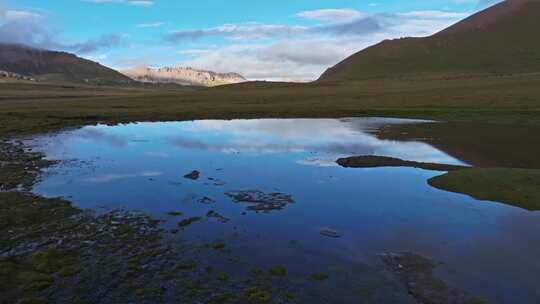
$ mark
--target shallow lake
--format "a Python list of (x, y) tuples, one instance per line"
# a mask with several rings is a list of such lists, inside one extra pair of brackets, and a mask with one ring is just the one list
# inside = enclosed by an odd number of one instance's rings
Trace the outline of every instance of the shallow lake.
[[(442, 172), (410, 168), (383, 168), (349, 169), (339, 167), (334, 161), (340, 157), (358, 155), (392, 156), (408, 160), (453, 164), (465, 164), (424, 142), (379, 140), (370, 133), (383, 125), (424, 122), (413, 120), (376, 118), (348, 118), (344, 119), (281, 119), (142, 123), (111, 126), (97, 125), (31, 139), (31, 145), (59, 163), (47, 170), (32, 191), (50, 197), (65, 197), (79, 207), (102, 212), (118, 208), (143, 211), (163, 220), (165, 229), (175, 229), (180, 219), (197, 216), (204, 219), (184, 228), (182, 232), (170, 237), (184, 243), (201, 244), (220, 241), (226, 244), (228, 253), (239, 263), (224, 263), (217, 257), (207, 257), (235, 276), (255, 267), (266, 268), (272, 265), (284, 265), (293, 281), (314, 272), (327, 273), (330, 278), (311, 292), (311, 296), (321, 302), (352, 302), (369, 297), (376, 302), (398, 303), (411, 301), (406, 292), (387, 270), (379, 255), (391, 252), (412, 252), (440, 263), (435, 273), (450, 285), (493, 302), (510, 303), (536, 303), (540, 301), (540, 214), (493, 202), (479, 201), (464, 195), (440, 191), (429, 186), (426, 181)], [(181, 217), (167, 214), (174, 211), (183, 213)], [(188, 178), (183, 176), (199, 171)]]

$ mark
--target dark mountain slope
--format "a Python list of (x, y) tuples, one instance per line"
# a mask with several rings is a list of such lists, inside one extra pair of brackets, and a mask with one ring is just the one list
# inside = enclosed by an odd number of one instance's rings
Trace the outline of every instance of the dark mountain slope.
[(103, 85), (124, 85), (133, 83), (134, 81), (116, 71), (101, 65), (95, 62), (81, 58), (69, 53), (37, 49), (20, 45), (4, 44), (0, 44), (0, 70), (11, 72), (32, 77), (39, 81), (52, 82), (64, 82), (83, 83)]
[(396, 77), (439, 74), (460, 74), (481, 73), (504, 74), (540, 72), (540, 0), (507, 0), (474, 15), (432, 36), (423, 38), (408, 38), (384, 41), (355, 54), (328, 70), (320, 77), (319, 81), (346, 81), (382, 77)]

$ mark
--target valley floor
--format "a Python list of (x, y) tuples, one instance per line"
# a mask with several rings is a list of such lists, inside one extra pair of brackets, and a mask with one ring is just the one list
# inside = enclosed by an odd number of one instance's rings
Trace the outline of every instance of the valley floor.
[(88, 87), (64, 85), (26, 84), (0, 84), (0, 116), (1, 120), (0, 135), (6, 135), (58, 129), (63, 127), (100, 122), (112, 123), (133, 121), (248, 118), (281, 117), (311, 117), (380, 116), (424, 118), (451, 121), (475, 121), (511, 124), (538, 124), (540, 115), (540, 74), (485, 76), (444, 76), (402, 79), (376, 79), (347, 83), (315, 83), (303, 84), (254, 82), (208, 89), (198, 88), (173, 89)]
[[(205, 119), (380, 116), (432, 119), (444, 122), (425, 126), (394, 126), (374, 131), (379, 138), (424, 141), (477, 168), (456, 171), (432, 182), (436, 187), (469, 194), (484, 199), (499, 200), (532, 210), (538, 210), (539, 206), (530, 202), (539, 196), (540, 174), (540, 74), (465, 77), (453, 76), (431, 78), (370, 80), (345, 84), (327, 83), (323, 84), (251, 83), (207, 89), (193, 88), (160, 90), (148, 88), (100, 88), (77, 86), (17, 83), (0, 83), (0, 139), (12, 139), (24, 135), (47, 132), (97, 123), (113, 124), (126, 122)], [(114, 250), (119, 258), (126, 253), (110, 244), (103, 248), (93, 244), (86, 246), (71, 235), (60, 237), (74, 243), (62, 245), (60, 253), (58, 248), (45, 250), (37, 255), (30, 250), (22, 259), (1, 260), (0, 282), (15, 275), (18, 281), (29, 285), (29, 289), (21, 293), (42, 295), (41, 291), (54, 284), (60, 284), (74, 274), (78, 274), (86, 263), (95, 262), (89, 256)], [(9, 150), (2, 155), (0, 180), (3, 190), (18, 190), (10, 193), (1, 192), (2, 217), (6, 219), (26, 216), (28, 211), (8, 205), (16, 201), (23, 207), (44, 200), (12, 186), (13, 179), (30, 185), (42, 166), (39, 155), (28, 154), (21, 148), (6, 145), (2, 147)], [(45, 215), (52, 210), (33, 210), (35, 233), (25, 236), (30, 246), (37, 240), (44, 241), (42, 232), (51, 229), (58, 233), (67, 225), (78, 225), (71, 216), (80, 212), (66, 207), (64, 201), (54, 201), (50, 208), (61, 211), (62, 223), (51, 223)], [(144, 261), (150, 260), (162, 276), (170, 275), (163, 270), (170, 266), (167, 255), (155, 260), (150, 250), (168, 250), (159, 248), (141, 248), (140, 257), (119, 265), (135, 274)], [(254, 285), (241, 286), (240, 302), (264, 302), (270, 297), (269, 290), (256, 278)], [(90, 227), (87, 233), (95, 233), (92, 229), (106, 225), (108, 218), (91, 219), (82, 215), (77, 219)], [(26, 223), (17, 221), (2, 221), (0, 228), (3, 236), (9, 231), (18, 232)], [(56, 253), (69, 260), (68, 268), (49, 262), (49, 256)], [(142, 218), (117, 215), (126, 226), (136, 225)], [(150, 224), (150, 235), (127, 234), (133, 244), (146, 237), (156, 237)], [(1, 245), (16, 247), (25, 239), (1, 239)], [(139, 280), (124, 281), (135, 291), (144, 293)], [(183, 286), (197, 298), (202, 286)], [(218, 303), (221, 297), (231, 297), (225, 291), (217, 290), (212, 295)], [(218, 286), (221, 279), (217, 273), (207, 281)], [(119, 262), (111, 259), (103, 261), (102, 268)], [(178, 270), (192, 269), (190, 265), (177, 264)], [(518, 205), (525, 197), (526, 205)], [(5, 301), (13, 300), (15, 293)], [(195, 284), (196, 279), (185, 283)], [(218, 288), (212, 285), (203, 288)], [(206, 276), (211, 274), (192, 273)], [(485, 170), (494, 167), (498, 170)]]

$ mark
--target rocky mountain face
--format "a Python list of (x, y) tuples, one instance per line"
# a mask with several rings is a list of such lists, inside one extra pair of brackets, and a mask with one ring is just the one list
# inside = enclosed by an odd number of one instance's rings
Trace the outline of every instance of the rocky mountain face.
[(493, 75), (540, 72), (540, 4), (540, 0), (506, 0), (474, 15), (430, 37), (387, 40), (359, 52), (353, 55), (329, 69), (320, 77), (319, 81), (345, 82), (372, 78), (402, 77), (436, 75), (492, 74)]
[(94, 85), (126, 85), (133, 84), (134, 81), (118, 72), (92, 61), (78, 57), (76, 55), (64, 52), (51, 51), (33, 48), (27, 46), (10, 44), (0, 44), (0, 70), (11, 73), (17, 74), (43, 82), (63, 83), (64, 82), (89, 84)]
[(200, 70), (191, 68), (177, 67), (175, 68), (167, 67), (161, 68), (138, 68), (122, 71), (123, 74), (136, 81), (148, 83), (173, 83), (182, 85), (201, 86), (209, 87), (230, 84), (245, 82), (247, 81), (244, 77), (236, 73), (218, 73), (210, 71)]

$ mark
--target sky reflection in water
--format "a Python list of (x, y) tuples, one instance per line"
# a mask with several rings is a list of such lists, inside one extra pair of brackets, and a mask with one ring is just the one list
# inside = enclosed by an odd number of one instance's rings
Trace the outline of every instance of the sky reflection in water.
[[(540, 255), (540, 218), (538, 214), (492, 202), (480, 202), (466, 196), (441, 191), (428, 186), (426, 180), (441, 173), (409, 168), (345, 169), (336, 166), (335, 161), (338, 157), (369, 154), (397, 157), (408, 160), (457, 164), (461, 162), (425, 143), (380, 140), (367, 133), (384, 123), (418, 123), (418, 121), (374, 118), (308, 119), (207, 121), (132, 124), (113, 126), (93, 126), (35, 139), (34, 143), (51, 159), (65, 160), (62, 164), (52, 168), (34, 188), (35, 192), (49, 196), (66, 196), (78, 206), (88, 208), (101, 206), (142, 210), (169, 221), (172, 228), (177, 220), (164, 215), (169, 211), (181, 211), (186, 216), (203, 216), (212, 209), (231, 220), (226, 224), (210, 219), (188, 228), (190, 233), (183, 236), (198, 241), (224, 240), (233, 251), (253, 265), (285, 264), (293, 274), (316, 266), (320, 272), (354, 264), (381, 267), (377, 254), (390, 251), (411, 251), (445, 263), (440, 274), (447, 280), (488, 298), (508, 300), (521, 297), (525, 301), (540, 298), (534, 282), (540, 273), (540, 265), (536, 258)], [(234, 202), (224, 193), (232, 190), (259, 190), (265, 192), (279, 192), (292, 195), (294, 202), (282, 209), (263, 214), (247, 210), (248, 204)], [(338, 239), (325, 238), (318, 233), (325, 228), (335, 229), (343, 236)], [(182, 177), (193, 170), (201, 171), (200, 180), (192, 181)], [(215, 203), (201, 205), (199, 201), (206, 196)]]

